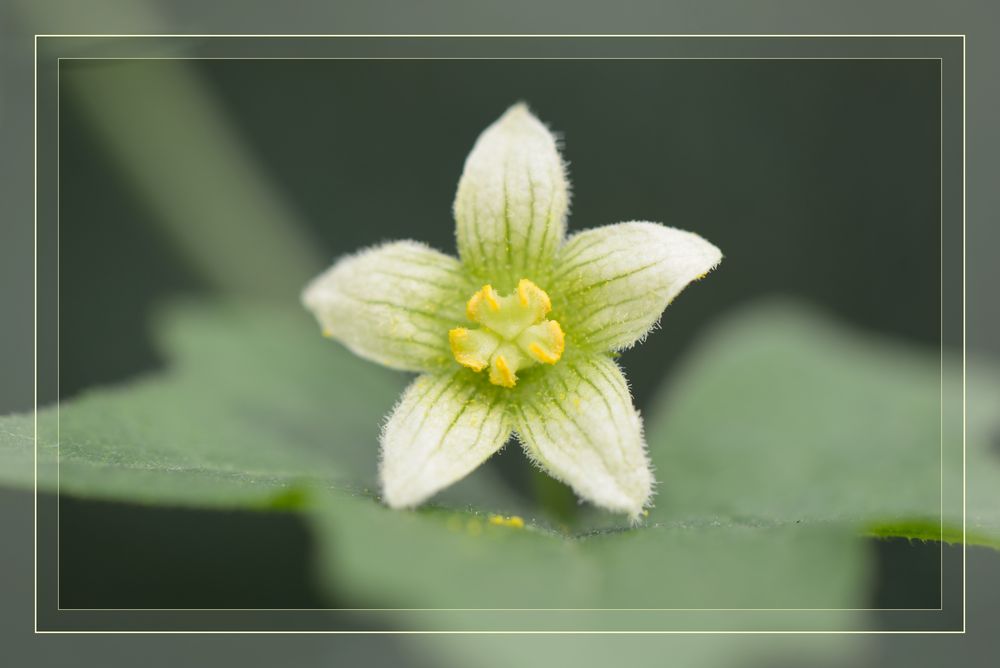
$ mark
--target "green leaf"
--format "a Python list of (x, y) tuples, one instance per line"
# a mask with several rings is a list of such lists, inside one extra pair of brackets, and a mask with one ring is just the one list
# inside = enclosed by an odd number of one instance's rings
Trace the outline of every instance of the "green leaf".
[[(651, 408), (647, 434), (660, 485), (654, 519), (732, 517), (778, 522), (835, 522), (853, 525), (876, 535), (961, 540), (962, 377), (960, 359), (851, 330), (809, 309), (783, 303), (743, 311), (720, 324), (700, 345)], [(1000, 384), (994, 371), (986, 363), (970, 360), (968, 403), (968, 540), (1000, 547), (1000, 454), (992, 443), (1000, 432)]]
[[(297, 505), (296, 490), (316, 481), (357, 492), (374, 486), (378, 426), (406, 383), (405, 377), (362, 361), (321, 337), (307, 314), (260, 306), (187, 305), (172, 308), (157, 319), (154, 330), (170, 362), (166, 370), (114, 388), (94, 390), (39, 412), (39, 485), (45, 490), (56, 486), (54, 466), (58, 443), (59, 486), (62, 493), (141, 502), (230, 507)], [(26, 486), (32, 479), (32, 417), (14, 416), (0, 420), (0, 481)]]
[[(619, 531), (600, 531), (573, 537), (548, 531), (531, 522), (522, 529), (493, 523), (490, 516), (435, 507), (415, 512), (396, 512), (362, 498), (319, 492), (312, 507), (312, 526), (320, 540), (318, 569), (335, 599), (389, 609), (406, 620), (406, 628), (501, 629), (605, 628), (612, 629), (658, 628), (680, 624), (709, 627), (779, 624), (789, 628), (845, 624), (846, 617), (837, 613), (783, 615), (781, 608), (844, 608), (864, 603), (865, 554), (855, 532), (829, 525), (807, 526), (724, 522), (666, 523)], [(743, 613), (737, 622), (731, 608), (774, 608), (766, 622)], [(696, 609), (695, 616), (677, 609)]]

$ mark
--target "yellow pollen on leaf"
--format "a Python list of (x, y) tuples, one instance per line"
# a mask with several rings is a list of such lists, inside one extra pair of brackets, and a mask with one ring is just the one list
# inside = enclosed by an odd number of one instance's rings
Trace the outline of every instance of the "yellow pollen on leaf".
[(511, 516), (506, 518), (501, 515), (489, 515), (489, 523), (496, 526), (504, 526), (512, 528), (524, 528), (525, 524), (523, 519), (518, 516)]
[(553, 365), (560, 360), (565, 350), (565, 334), (557, 321), (545, 318), (552, 308), (551, 299), (543, 289), (528, 279), (520, 279), (514, 293), (501, 297), (490, 284), (485, 285), (468, 300), (465, 310), (469, 320), (481, 326), (474, 331), (460, 326), (450, 330), (448, 336), (451, 350), (457, 362), (477, 372), (489, 368), (489, 381), (495, 385), (512, 388), (516, 385), (518, 371), (538, 363)]

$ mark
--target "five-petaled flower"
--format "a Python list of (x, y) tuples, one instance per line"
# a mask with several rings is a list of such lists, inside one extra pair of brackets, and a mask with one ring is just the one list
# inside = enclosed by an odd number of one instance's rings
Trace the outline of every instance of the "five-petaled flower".
[(339, 260), (305, 289), (302, 301), (316, 316), (325, 333), (359, 355), (393, 368), (420, 372), (389, 417), (381, 435), (380, 479), (384, 501), (392, 507), (412, 507), (471, 472), (515, 435), (532, 461), (590, 502), (637, 518), (651, 500), (653, 483), (639, 416), (632, 403), (628, 386), (612, 355), (645, 338), (671, 300), (691, 281), (701, 277), (720, 262), (721, 251), (698, 235), (648, 222), (627, 222), (584, 231), (565, 238), (570, 185), (553, 135), (520, 103), (483, 132), (467, 159), (454, 203), (459, 260), (413, 240), (387, 243)]

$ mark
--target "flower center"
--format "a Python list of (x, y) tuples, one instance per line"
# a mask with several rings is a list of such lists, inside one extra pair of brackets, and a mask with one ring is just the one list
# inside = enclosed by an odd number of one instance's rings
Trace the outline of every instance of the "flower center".
[(490, 285), (485, 285), (470, 298), (467, 304), (467, 317), (482, 327), (472, 330), (460, 327), (449, 331), (449, 340), (452, 352), (459, 363), (477, 372), (489, 367), (489, 379), (491, 383), (510, 388), (514, 387), (517, 379), (516, 372), (537, 363), (554, 364), (561, 358), (565, 347), (565, 336), (558, 322), (544, 318), (551, 309), (551, 300), (544, 291), (528, 279), (520, 279), (515, 293), (501, 298)]

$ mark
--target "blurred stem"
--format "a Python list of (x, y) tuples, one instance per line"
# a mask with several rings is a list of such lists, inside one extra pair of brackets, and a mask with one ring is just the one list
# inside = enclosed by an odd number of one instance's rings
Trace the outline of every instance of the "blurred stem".
[(539, 507), (552, 519), (568, 528), (572, 528), (577, 518), (578, 508), (576, 497), (570, 488), (542, 472), (532, 468), (532, 488)]
[(325, 264), (300, 221), (263, 170), (255, 157), (187, 61), (157, 60), (109, 60), (63, 62), (60, 74), (63, 89), (78, 105), (125, 177), (152, 210), (163, 229), (206, 282), (222, 291), (294, 300), (305, 282)]

